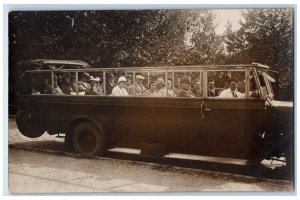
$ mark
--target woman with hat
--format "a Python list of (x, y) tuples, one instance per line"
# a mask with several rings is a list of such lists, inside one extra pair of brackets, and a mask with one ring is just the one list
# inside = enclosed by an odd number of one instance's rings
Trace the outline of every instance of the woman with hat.
[(117, 87), (116, 85), (112, 90), (111, 96), (129, 96), (129, 95), (125, 87), (126, 87), (126, 78), (124, 76), (120, 76), (117, 83)]
[(88, 95), (99, 95), (103, 94), (103, 91), (101, 87), (100, 89), (99, 81), (100, 83), (100, 79), (99, 77), (93, 78), (95, 77), (91, 77), (89, 81), (90, 81), (90, 87), (85, 94)]

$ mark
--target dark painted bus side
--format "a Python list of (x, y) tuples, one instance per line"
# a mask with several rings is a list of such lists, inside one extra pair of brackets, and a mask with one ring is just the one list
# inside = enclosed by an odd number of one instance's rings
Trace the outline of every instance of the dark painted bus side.
[(29, 116), (27, 122), (33, 130), (47, 131), (49, 134), (68, 133), (72, 132), (72, 123), (84, 120), (90, 120), (97, 124), (106, 137), (106, 148), (117, 147), (124, 147), (140, 149), (142, 144), (155, 144), (165, 147), (165, 153), (174, 152), (219, 157), (236, 158), (250, 160), (255, 160), (259, 154), (259, 150), (263, 145), (263, 140), (261, 136), (266, 128), (265, 119), (266, 110), (265, 101), (258, 99), (233, 99), (211, 98), (172, 98), (128, 97), (93, 96), (79, 96), (30, 95), (26, 96), (20, 96), (20, 105), (19, 112)]

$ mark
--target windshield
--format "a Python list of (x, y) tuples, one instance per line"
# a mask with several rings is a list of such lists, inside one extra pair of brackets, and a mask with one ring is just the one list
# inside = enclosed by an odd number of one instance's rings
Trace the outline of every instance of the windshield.
[(272, 99), (273, 101), (274, 97), (273, 90), (271, 84), (271, 82), (275, 82), (275, 79), (273, 78), (264, 71), (258, 71), (258, 76), (260, 84), (262, 91), (263, 98), (264, 97), (268, 97)]

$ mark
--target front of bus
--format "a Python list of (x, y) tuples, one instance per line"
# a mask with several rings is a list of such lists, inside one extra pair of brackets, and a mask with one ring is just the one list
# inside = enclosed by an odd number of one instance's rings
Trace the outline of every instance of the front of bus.
[(294, 155), (294, 116), (293, 101), (284, 101), (274, 100), (274, 95), (271, 83), (275, 83), (275, 81), (272, 77), (268, 75), (267, 70), (259, 70), (258, 68), (257, 72), (259, 84), (260, 96), (266, 100), (266, 130), (263, 136), (264, 140), (265, 151), (266, 159), (273, 159), (271, 158), (280, 159), (285, 158), (288, 168), (292, 169), (293, 165)]

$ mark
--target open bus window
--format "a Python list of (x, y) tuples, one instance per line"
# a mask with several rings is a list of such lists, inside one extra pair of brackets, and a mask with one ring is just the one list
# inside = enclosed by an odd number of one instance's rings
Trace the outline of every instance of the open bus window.
[(114, 71), (106, 71), (105, 80), (105, 90), (106, 95), (115, 96), (130, 96), (129, 91), (128, 93), (127, 81), (131, 81), (129, 80), (127, 80), (126, 76), (132, 73), (127, 71), (121, 70), (116, 70)]
[(210, 97), (221, 97), (230, 98), (234, 97), (243, 98), (245, 97), (245, 71), (224, 70), (220, 71), (211, 70), (207, 72), (207, 77), (208, 81), (207, 85), (207, 96)]
[(51, 94), (51, 89), (50, 85), (52, 84), (51, 79), (51, 73), (49, 72), (41, 72), (37, 73), (33, 72), (27, 72), (26, 74), (25, 72), (20, 81), (21, 88), (20, 86), (20, 94), (27, 95), (36, 95)]
[(135, 74), (134, 78), (132, 75), (132, 82), (126, 78), (127, 82), (127, 89), (128, 93), (132, 96), (142, 96), (144, 92), (145, 93), (148, 88), (149, 73), (145, 72), (140, 72), (138, 71), (133, 74)]
[[(142, 93), (138, 94), (139, 96), (148, 97), (166, 97), (168, 96), (166, 88), (168, 83), (166, 80), (166, 72), (155, 72), (152, 71), (148, 72), (146, 77), (145, 80), (147, 80), (147, 85), (145, 87), (145, 83), (146, 81), (144, 81), (145, 91)], [(139, 87), (138, 83), (135, 87)], [(136, 78), (137, 80), (137, 75)]]
[(197, 71), (187, 71), (183, 72), (175, 72), (174, 75), (174, 81), (173, 88), (171, 88), (174, 92), (176, 97), (203, 97), (203, 77), (201, 72)]
[[(104, 95), (103, 78), (103, 72), (101, 71), (96, 71), (94, 72), (89, 72), (89, 77), (88, 82), (90, 87), (85, 91), (85, 95)], [(80, 85), (77, 87), (81, 87)]]
[(53, 82), (54, 80), (53, 89), (53, 94), (56, 95), (75, 95), (77, 94), (76, 89), (76, 73), (74, 72), (56, 72), (54, 73)]

